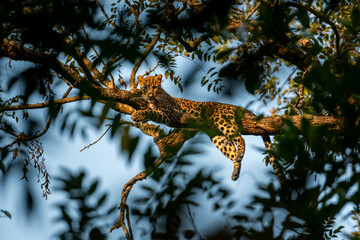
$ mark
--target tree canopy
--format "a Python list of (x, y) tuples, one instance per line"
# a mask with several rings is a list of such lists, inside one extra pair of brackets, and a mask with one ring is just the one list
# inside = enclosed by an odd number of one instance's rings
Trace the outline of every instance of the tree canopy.
[[(72, 137), (78, 135), (87, 136), (88, 128), (107, 127), (105, 134), (110, 135), (113, 141), (119, 141), (121, 151), (127, 152), (129, 160), (140, 147), (145, 135), (151, 136), (158, 151), (150, 147), (143, 155), (145, 170), (129, 180), (122, 190), (119, 212), (111, 207), (102, 216), (98, 210), (104, 204), (107, 194), (94, 194), (99, 182), (84, 184), (86, 174), (64, 169), (64, 173), (58, 180), (60, 190), (66, 192), (69, 200), (78, 204), (79, 218), (73, 218), (67, 205), (60, 205), (61, 218), (69, 229), (58, 234), (58, 239), (106, 239), (117, 231), (123, 230), (127, 239), (133, 239), (140, 228), (130, 218), (145, 220), (149, 226), (145, 236), (155, 239), (331, 239), (344, 234), (350, 239), (359, 239), (360, 231), (349, 233), (336, 224), (337, 217), (348, 206), (353, 207), (352, 218), (360, 220), (360, 195), (358, 190), (360, 182), (360, 129), (359, 125), (360, 77), (360, 7), (356, 0), (314, 0), (310, 1), (272, 0), (160, 0), (128, 0), (106, 1), (98, 0), (54, 1), (32, 0), (2, 0), (0, 4), (0, 73), (2, 77), (0, 88), (0, 122), (1, 150), (0, 169), (4, 180), (12, 167), (22, 169), (23, 179), (27, 180), (31, 165), (35, 168), (45, 197), (51, 193), (50, 173), (47, 169), (42, 140), (55, 124)], [(243, 116), (240, 122), (242, 135), (274, 136), (273, 142), (264, 149), (265, 159), (255, 159), (273, 168), (278, 182), (258, 185), (259, 192), (243, 212), (231, 207), (235, 204), (227, 187), (211, 174), (198, 169), (187, 172), (194, 164), (186, 157), (199, 153), (201, 147), (193, 138), (201, 129), (183, 122), (168, 126), (154, 122), (132, 122), (131, 116), (135, 111), (151, 108), (151, 104), (138, 92), (136, 76), (155, 75), (161, 73), (165, 82), (172, 82), (182, 91), (204, 88), (221, 96), (240, 96), (243, 88), (260, 103), (268, 106), (269, 111), (253, 116)], [(215, 200), (214, 209), (222, 209), (228, 227), (217, 232), (199, 233), (189, 210), (188, 216), (193, 224), (190, 228), (182, 228), (181, 212), (200, 204), (199, 194)], [(154, 185), (142, 185), (142, 196), (131, 202), (126, 201), (136, 182), (151, 178)], [(104, 224), (106, 218), (115, 212), (120, 216), (119, 220), (111, 218), (112, 226)], [(44, 109), (45, 121), (32, 113), (34, 109)], [(76, 109), (69, 106), (80, 102), (87, 103)], [(2, 215), (11, 217), (11, 211), (1, 209)], [(188, 141), (194, 141), (190, 147), (183, 147)], [(183, 69), (182, 60), (190, 63)], [(79, 120), (86, 121), (88, 125), (79, 124)], [(138, 129), (139, 135), (134, 135), (133, 129)]]

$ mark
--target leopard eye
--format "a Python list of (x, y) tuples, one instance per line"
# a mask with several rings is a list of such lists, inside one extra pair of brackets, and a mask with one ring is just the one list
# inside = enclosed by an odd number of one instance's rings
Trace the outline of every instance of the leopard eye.
[(155, 90), (159, 87), (156, 86), (152, 86), (152, 89)]

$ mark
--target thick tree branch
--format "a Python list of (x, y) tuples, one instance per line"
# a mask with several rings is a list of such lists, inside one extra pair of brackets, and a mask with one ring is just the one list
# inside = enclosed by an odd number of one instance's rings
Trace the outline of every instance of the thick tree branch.
[(85, 79), (70, 67), (68, 65), (64, 64), (57, 59), (55, 55), (53, 55), (46, 53), (32, 50), (17, 43), (8, 39), (4, 38), (1, 43), (0, 50), (0, 57), (3, 56), (7, 57), (13, 60), (21, 60), (36, 63), (42, 64), (46, 66), (63, 76), (67, 80), (75, 87), (85, 80)]
[(290, 121), (296, 127), (301, 131), (301, 122), (303, 118), (307, 120), (313, 126), (317, 127), (325, 125), (329, 126), (329, 130), (341, 134), (342, 130), (344, 126), (344, 119), (336, 117), (330, 116), (317, 116), (307, 115), (299, 116), (301, 115), (292, 116), (288, 116), (280, 117), (282, 116), (264, 117), (261, 119), (257, 120), (258, 117), (254, 116), (249, 116), (245, 114), (241, 121), (243, 128), (241, 132), (244, 135), (265, 135), (263, 134), (272, 135), (277, 135), (282, 133), (284, 128), (288, 124), (285, 122)]
[(278, 57), (287, 61), (293, 64), (303, 71), (304, 71), (310, 66), (313, 61), (313, 58), (309, 55), (303, 53), (302, 51), (293, 49), (288, 47), (285, 44), (277, 43), (275, 45), (275, 50), (274, 55), (278, 56)]
[[(148, 135), (153, 136), (154, 140), (157, 145), (160, 152), (160, 156), (154, 164), (153, 166), (138, 174), (128, 182), (125, 185), (122, 192), (120, 207), (120, 215), (119, 222), (112, 227), (110, 231), (122, 227), (128, 240), (134, 239), (127, 228), (125, 222), (125, 218), (127, 206), (127, 199), (132, 188), (137, 182), (145, 179), (152, 174), (154, 170), (160, 166), (164, 160), (176, 154), (187, 140), (193, 137), (199, 130), (199, 129), (208, 127), (206, 123), (203, 127), (201, 122), (197, 122), (190, 118), (183, 118), (181, 123), (184, 128), (173, 132), (166, 136), (163, 131), (156, 126), (147, 124), (137, 123), (143, 132)], [(343, 120), (334, 117), (324, 116), (301, 116), (279, 117), (265, 117), (259, 120), (250, 113), (246, 113), (241, 120), (242, 128), (242, 134), (245, 135), (249, 134), (254, 135), (262, 135), (265, 141), (267, 151), (271, 151), (271, 142), (267, 135), (280, 134), (286, 125), (286, 120), (291, 121), (294, 125), (300, 129), (302, 117), (306, 119), (314, 126), (318, 126), (326, 124), (329, 125), (330, 129), (340, 133), (343, 124)], [(282, 185), (287, 181), (281, 168), (274, 158), (270, 155), (270, 162), (281, 185)], [(191, 126), (191, 129), (186, 128), (187, 125)], [(194, 129), (195, 125), (198, 129)], [(131, 225), (127, 226), (131, 229)]]

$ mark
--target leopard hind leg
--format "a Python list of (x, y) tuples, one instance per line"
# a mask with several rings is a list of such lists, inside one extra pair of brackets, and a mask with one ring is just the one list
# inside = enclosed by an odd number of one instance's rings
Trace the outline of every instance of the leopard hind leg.
[(243, 154), (240, 158), (235, 146), (233, 142), (229, 140), (226, 136), (222, 135), (218, 135), (211, 138), (212, 141), (215, 146), (227, 157), (233, 161), (234, 170), (233, 171), (232, 176), (232, 180), (235, 181), (239, 178), (239, 176), (241, 168), (241, 161)]
[(245, 142), (244, 138), (240, 135), (239, 135), (232, 138), (233, 143), (235, 144), (237, 149), (237, 153), (235, 159), (235, 161), (242, 163), (241, 162), (244, 156), (245, 150)]
[[(234, 172), (232, 177), (234, 181), (235, 180), (239, 177), (241, 165), (241, 162), (243, 158), (245, 150), (245, 142), (239, 131), (238, 126), (237, 126), (233, 116), (234, 113), (230, 111), (227, 117), (226, 116), (222, 118), (214, 118), (214, 122), (216, 126), (220, 131), (223, 134), (224, 138), (231, 142), (235, 149), (236, 150), (231, 150), (236, 152), (235, 157), (227, 156), (227, 154), (223, 152), (223, 153), (233, 161), (234, 165)], [(236, 174), (235, 171), (235, 166), (240, 166), (236, 168), (238, 172)]]

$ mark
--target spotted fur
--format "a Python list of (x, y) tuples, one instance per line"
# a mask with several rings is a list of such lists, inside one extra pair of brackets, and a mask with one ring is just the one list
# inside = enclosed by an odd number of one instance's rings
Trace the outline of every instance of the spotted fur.
[(173, 98), (161, 88), (162, 75), (137, 78), (140, 85), (142, 95), (149, 101), (151, 109), (141, 110), (136, 111), (132, 116), (133, 121), (146, 121), (151, 120), (160, 123), (166, 124), (176, 120), (184, 114), (188, 114), (191, 118), (207, 120), (210, 128), (216, 130), (212, 132), (207, 132), (213, 143), (225, 156), (232, 160), (234, 166), (234, 170), (232, 176), (232, 180), (237, 180), (239, 176), (241, 168), (241, 162), (243, 158), (245, 150), (245, 143), (243, 138), (240, 133), (238, 125), (243, 114), (250, 112), (243, 108), (237, 106), (215, 102), (200, 102), (179, 98)]

